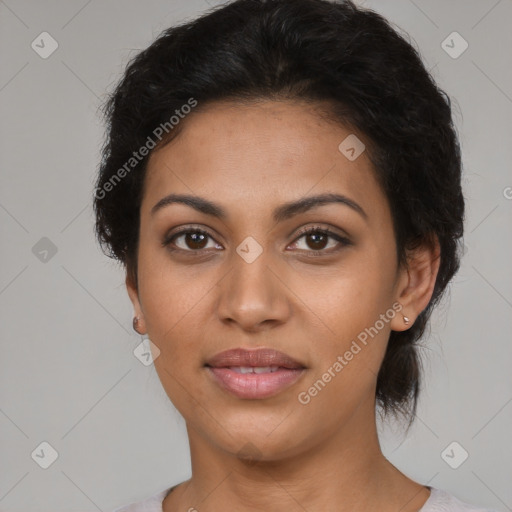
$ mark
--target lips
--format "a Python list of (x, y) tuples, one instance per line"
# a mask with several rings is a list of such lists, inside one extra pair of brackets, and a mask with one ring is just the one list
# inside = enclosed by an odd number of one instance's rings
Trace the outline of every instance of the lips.
[(277, 367), (292, 369), (296, 369), (305, 368), (305, 366), (288, 355), (282, 352), (267, 348), (253, 349), (251, 350), (247, 349), (237, 348), (218, 353), (206, 362), (206, 366), (217, 368), (242, 367), (248, 368)]
[(230, 394), (243, 399), (265, 399), (276, 395), (295, 384), (306, 371), (306, 367), (302, 364), (286, 354), (272, 349), (257, 349), (249, 350), (240, 348), (222, 352), (209, 359), (205, 366), (213, 381)]

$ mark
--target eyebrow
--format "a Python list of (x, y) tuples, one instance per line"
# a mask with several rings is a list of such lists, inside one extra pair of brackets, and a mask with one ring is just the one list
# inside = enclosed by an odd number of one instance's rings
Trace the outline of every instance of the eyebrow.
[[(273, 218), (275, 222), (281, 222), (301, 213), (323, 205), (335, 203), (346, 205), (358, 213), (367, 221), (368, 215), (360, 205), (351, 199), (343, 195), (331, 193), (319, 194), (321, 195), (310, 196), (294, 201), (288, 202), (274, 209), (273, 214)], [(222, 220), (226, 220), (228, 216), (224, 208), (208, 200), (195, 195), (181, 194), (169, 194), (158, 201), (151, 209), (151, 215), (167, 206), (177, 203), (186, 205), (204, 214), (218, 218)]]

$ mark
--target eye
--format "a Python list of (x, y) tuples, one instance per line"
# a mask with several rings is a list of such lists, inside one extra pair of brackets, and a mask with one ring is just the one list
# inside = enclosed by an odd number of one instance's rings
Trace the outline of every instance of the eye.
[[(163, 246), (177, 245), (177, 249), (173, 247), (170, 247), (171, 250), (180, 250), (188, 252), (197, 252), (208, 248), (207, 243), (209, 239), (213, 241), (213, 239), (208, 232), (198, 228), (194, 228), (192, 229), (188, 228), (166, 237), (162, 243)], [(222, 247), (217, 244), (217, 248)]]
[[(329, 254), (341, 249), (343, 246), (352, 245), (349, 239), (335, 233), (328, 228), (310, 227), (301, 231), (298, 240), (304, 239), (304, 243), (305, 247), (299, 249), (316, 255)], [(300, 243), (296, 241), (291, 245), (296, 245)], [(329, 238), (332, 242), (329, 248)]]

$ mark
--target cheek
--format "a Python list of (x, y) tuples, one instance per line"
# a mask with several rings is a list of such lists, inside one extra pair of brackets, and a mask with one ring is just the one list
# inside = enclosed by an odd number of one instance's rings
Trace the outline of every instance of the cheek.
[(354, 251), (338, 265), (323, 272), (298, 273), (293, 284), (293, 291), (308, 307), (303, 310), (308, 312), (309, 320), (331, 338), (343, 341), (375, 323), (379, 316), (389, 308), (393, 299), (393, 267), (380, 251), (370, 248)]
[(139, 253), (139, 276), (141, 303), (148, 326), (151, 325), (155, 333), (167, 330), (181, 319), (185, 319), (188, 313), (196, 306), (211, 287), (208, 272), (201, 272), (192, 266), (186, 267), (173, 262), (165, 249), (149, 247)]
[(168, 268), (152, 265), (145, 268), (141, 263), (140, 295), (149, 339), (161, 350), (154, 362), (155, 369), (169, 399), (185, 418), (199, 418), (203, 412), (198, 404), (203, 402), (202, 396), (204, 391), (197, 383), (197, 377), (201, 361), (199, 356), (201, 352), (200, 341), (204, 336), (204, 323), (201, 319), (201, 311), (208, 298), (208, 292), (212, 287), (207, 276), (193, 278), (185, 272), (173, 269), (169, 264)]
[(199, 353), (199, 347), (193, 345), (201, 338), (201, 333), (204, 329), (204, 307), (215, 284), (213, 276), (209, 277), (208, 272), (201, 272), (172, 265), (165, 255), (165, 250), (160, 254), (141, 254), (139, 261), (139, 290), (141, 303), (149, 338), (160, 350), (160, 357), (155, 362), (155, 366), (164, 364), (171, 371), (178, 369), (185, 370), (194, 362), (197, 367), (198, 359), (194, 360), (190, 355)]
[[(390, 323), (395, 314), (392, 308), (392, 267), (381, 251), (369, 248), (365, 251), (357, 252), (342, 265), (329, 275), (324, 275), (321, 279), (301, 276), (301, 286), (293, 289), (302, 298), (309, 308), (303, 310), (307, 313), (303, 321), (303, 331), (314, 344), (313, 358), (316, 363), (314, 370), (305, 387), (318, 383), (315, 389), (311, 389), (311, 396), (308, 392), (306, 400), (318, 393), (319, 400), (314, 400), (319, 404), (331, 400), (338, 401), (342, 396), (349, 400), (372, 392), (381, 363), (384, 356), (390, 331)], [(330, 388), (324, 392), (322, 386)]]
[[(344, 423), (348, 416), (364, 401), (374, 399), (377, 376), (386, 348), (389, 337), (391, 314), (382, 321), (380, 315), (390, 311), (384, 295), (378, 299), (379, 290), (371, 286), (361, 287), (359, 280), (346, 279), (331, 285), (333, 289), (328, 301), (320, 298), (316, 303), (317, 310), (322, 310), (322, 322), (317, 321), (314, 315), (308, 320), (309, 326), (308, 337), (314, 341), (314, 365), (309, 376), (301, 387), (297, 400), (310, 420), (316, 422), (319, 429), (328, 429)], [(331, 421), (325, 420), (325, 411), (330, 411)]]

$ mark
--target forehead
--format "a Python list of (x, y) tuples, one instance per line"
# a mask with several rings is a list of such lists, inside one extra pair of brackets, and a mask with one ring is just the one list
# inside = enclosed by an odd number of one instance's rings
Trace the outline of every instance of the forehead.
[(270, 203), (277, 203), (311, 194), (330, 192), (345, 194), (360, 203), (367, 204), (370, 211), (385, 200), (375, 177), (373, 167), (365, 150), (355, 159), (351, 160), (339, 149), (346, 146), (345, 142), (364, 144), (365, 136), (342, 125), (328, 120), (321, 115), (320, 106), (300, 102), (267, 100), (248, 104), (229, 102), (216, 102), (196, 111), (183, 120), (182, 131), (173, 141), (152, 153), (147, 168), (143, 207), (149, 209), (164, 195), (179, 192), (213, 198), (234, 205), (237, 201), (254, 209), (267, 208)]

